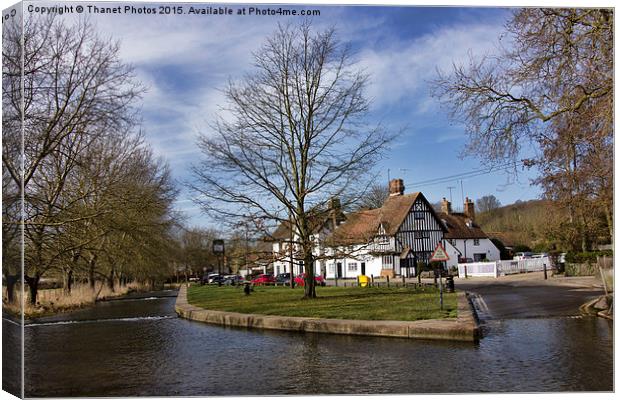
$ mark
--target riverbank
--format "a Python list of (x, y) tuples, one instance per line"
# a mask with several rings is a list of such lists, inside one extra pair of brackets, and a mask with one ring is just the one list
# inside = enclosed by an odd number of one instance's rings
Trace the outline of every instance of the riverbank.
[[(38, 297), (37, 305), (30, 304), (27, 289), (26, 292), (24, 315), (25, 319), (39, 318), (93, 306), (97, 302), (122, 298), (133, 293), (145, 293), (153, 290), (150, 285), (135, 282), (131, 282), (126, 285), (116, 286), (113, 292), (108, 286), (103, 283), (95, 288), (95, 292), (88, 284), (79, 284), (74, 286), (70, 294), (64, 293), (63, 288), (39, 290)], [(3, 311), (13, 317), (17, 317), (21, 318), (21, 291), (16, 290), (16, 297), (15, 302), (11, 304), (7, 303), (6, 293), (3, 293)]]
[(226, 311), (209, 310), (190, 304), (187, 298), (187, 286), (180, 287), (176, 303), (175, 310), (180, 317), (197, 321), (231, 327), (239, 327), (321, 333), (394, 337), (420, 339), (435, 339), (476, 342), (479, 338), (479, 330), (474, 313), (465, 294), (461, 292), (456, 294), (456, 301), (457, 317), (451, 318), (411, 321), (379, 320), (364, 320), (300, 317), (242, 313)]
[(613, 307), (614, 293), (611, 294), (603, 295), (589, 301), (581, 306), (580, 309), (583, 314), (590, 315), (596, 315), (600, 317), (612, 320), (614, 319), (613, 311)]

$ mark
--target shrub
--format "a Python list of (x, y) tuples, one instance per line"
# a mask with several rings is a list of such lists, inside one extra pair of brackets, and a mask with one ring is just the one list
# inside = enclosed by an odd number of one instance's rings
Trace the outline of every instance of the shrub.
[(588, 263), (596, 263), (597, 257), (602, 256), (613, 256), (613, 252), (610, 250), (606, 250), (602, 251), (578, 252), (568, 252), (565, 257), (566, 263), (575, 263), (579, 264)]

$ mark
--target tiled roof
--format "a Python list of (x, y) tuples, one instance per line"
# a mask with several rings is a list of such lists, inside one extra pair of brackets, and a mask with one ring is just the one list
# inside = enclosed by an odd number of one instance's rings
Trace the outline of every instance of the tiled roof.
[[(448, 229), (448, 232), (444, 234), (444, 238), (449, 239), (479, 239), (488, 238), (488, 237), (481, 228), (466, 215), (462, 213), (455, 213), (447, 214), (442, 212), (438, 214), (439, 218), (444, 221)], [(470, 226), (468, 226), (468, 222), (470, 222)]]

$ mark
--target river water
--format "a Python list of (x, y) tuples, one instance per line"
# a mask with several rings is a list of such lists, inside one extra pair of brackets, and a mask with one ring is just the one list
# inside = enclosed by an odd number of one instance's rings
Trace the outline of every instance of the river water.
[[(110, 396), (139, 396), (333, 394), (512, 392), (582, 391), (613, 391), (613, 330), (611, 322), (599, 318), (571, 317), (494, 320), (485, 322), (483, 339), (477, 344), (452, 342), (328, 335), (226, 328), (177, 318), (174, 311), (175, 291), (150, 293), (146, 298), (121, 300), (99, 303), (95, 307), (36, 321), (25, 327), (25, 393), (27, 397)], [(19, 326), (3, 318), (3, 340), (19, 337)], [(9, 390), (16, 381), (4, 364), (3, 387)]]

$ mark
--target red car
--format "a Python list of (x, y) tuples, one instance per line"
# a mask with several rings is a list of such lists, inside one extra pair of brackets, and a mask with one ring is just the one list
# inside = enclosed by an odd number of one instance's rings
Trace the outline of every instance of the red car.
[(264, 285), (275, 284), (276, 281), (274, 276), (270, 274), (261, 274), (255, 278), (250, 281), (254, 285)]
[[(306, 273), (300, 274), (296, 276), (294, 280), (296, 285), (303, 286), (304, 286)], [(325, 286), (326, 284), (325, 279), (320, 275), (315, 275), (315, 283), (316, 285)]]

